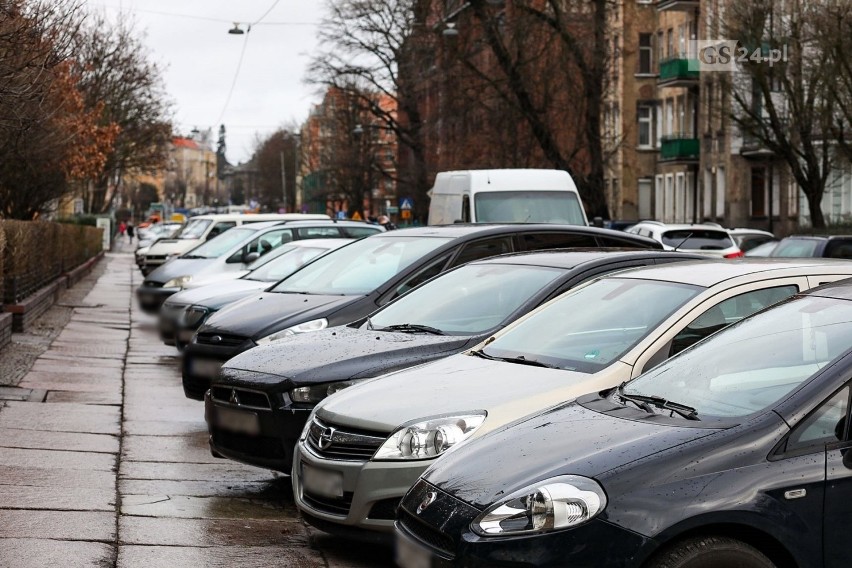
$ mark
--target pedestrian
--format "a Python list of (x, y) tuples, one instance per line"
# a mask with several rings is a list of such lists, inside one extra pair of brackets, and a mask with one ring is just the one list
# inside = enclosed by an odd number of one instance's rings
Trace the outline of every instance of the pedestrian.
[(378, 224), (383, 226), (387, 231), (395, 230), (397, 227), (395, 224), (391, 222), (390, 218), (386, 215), (382, 215), (378, 217)]
[(118, 231), (122, 238), (124, 236), (126, 231), (126, 227), (127, 227), (124, 221), (121, 221), (119, 225), (118, 226)]
[(128, 222), (126, 228), (126, 232), (130, 243), (134, 242), (133, 241), (134, 235), (134, 228), (132, 224)]

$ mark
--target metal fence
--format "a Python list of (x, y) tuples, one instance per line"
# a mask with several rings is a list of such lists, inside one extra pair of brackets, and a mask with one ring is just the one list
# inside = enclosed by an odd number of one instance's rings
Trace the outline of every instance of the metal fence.
[(16, 303), (62, 275), (82, 264), (102, 251), (101, 229), (85, 226), (46, 222), (0, 220), (0, 297), (3, 303)]

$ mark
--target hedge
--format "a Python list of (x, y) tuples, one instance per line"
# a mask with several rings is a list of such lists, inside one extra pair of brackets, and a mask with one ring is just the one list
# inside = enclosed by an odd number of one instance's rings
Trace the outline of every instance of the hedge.
[(0, 297), (5, 304), (16, 303), (67, 272), (75, 268), (100, 253), (102, 249), (102, 229), (85, 226), (37, 221), (0, 220)]

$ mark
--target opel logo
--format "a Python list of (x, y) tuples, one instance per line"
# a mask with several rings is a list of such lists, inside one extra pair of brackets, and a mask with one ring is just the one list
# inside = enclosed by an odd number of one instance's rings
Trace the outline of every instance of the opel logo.
[(334, 427), (327, 427), (321, 434), (319, 438), (318, 443), (320, 449), (325, 450), (329, 448), (332, 444), (335, 431)]
[(231, 404), (240, 405), (240, 401), (236, 390), (232, 388), (229, 401)]
[(211, 342), (216, 343), (217, 343), (221, 342), (223, 338), (221, 336), (217, 335), (212, 337), (211, 338)]
[(437, 493), (433, 491), (429, 491), (426, 495), (417, 508), (417, 514), (419, 514), (430, 506), (435, 501), (437, 497)]

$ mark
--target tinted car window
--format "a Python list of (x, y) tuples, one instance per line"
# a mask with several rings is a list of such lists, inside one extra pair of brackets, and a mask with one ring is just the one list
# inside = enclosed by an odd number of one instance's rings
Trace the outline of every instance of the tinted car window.
[(229, 231), (215, 238), (210, 240), (186, 253), (183, 257), (192, 258), (217, 258), (223, 255), (256, 232), (249, 229), (234, 229), (233, 231)]
[(824, 256), (832, 258), (837, 258), (852, 259), (852, 240), (838, 239), (833, 239), (828, 242)]
[(328, 251), (324, 248), (294, 247), (275, 259), (248, 274), (245, 279), (269, 282), (275, 282), (287, 277), (309, 261)]
[(385, 301), (388, 301), (405, 293), (441, 273), (450, 255), (444, 256), (410, 276), (407, 279), (397, 286), (392, 295), (388, 296)]
[(814, 239), (782, 239), (770, 255), (772, 257), (786, 257), (790, 258), (803, 257), (810, 257), (817, 256), (816, 252), (821, 242), (820, 240)]
[(473, 197), (477, 223), (556, 223), (576, 225), (585, 225), (582, 208), (576, 194), (565, 191), (500, 191), (496, 192), (479, 192)]
[(726, 232), (720, 231), (689, 229), (673, 230), (664, 232), (661, 237), (663, 244), (681, 249), (698, 250), (722, 250), (734, 246), (732, 239)]
[(378, 233), (382, 232), (376, 228), (366, 227), (340, 227), (346, 236), (353, 238), (361, 238), (370, 236)]
[(765, 243), (770, 242), (775, 240), (774, 237), (763, 235), (741, 235), (743, 236), (734, 237), (741, 251), (746, 252), (751, 250)]
[(308, 228), (298, 228), (297, 233), (300, 239), (323, 238), (337, 238), (341, 237), (340, 230), (336, 227), (310, 227)]
[(228, 259), (228, 263), (238, 263), (244, 261), (244, 256), (252, 252), (257, 253), (262, 257), (263, 256), (284, 244), (293, 240), (292, 231), (288, 229), (280, 229), (282, 230), (271, 231), (267, 232), (248, 243), (235, 253)]
[(512, 252), (512, 246), (511, 237), (501, 237), (472, 242), (464, 246), (461, 252), (453, 263), (456, 266), (475, 260), (506, 253)]
[(827, 401), (795, 428), (788, 439), (785, 452), (797, 451), (809, 447), (818, 447), (822, 452), (822, 445), (843, 440), (849, 400), (849, 387), (845, 387)]
[(524, 246), (524, 250), (541, 250), (559, 248), (598, 247), (595, 237), (591, 235), (579, 235), (552, 233), (528, 233), (520, 236)]

